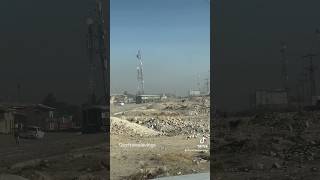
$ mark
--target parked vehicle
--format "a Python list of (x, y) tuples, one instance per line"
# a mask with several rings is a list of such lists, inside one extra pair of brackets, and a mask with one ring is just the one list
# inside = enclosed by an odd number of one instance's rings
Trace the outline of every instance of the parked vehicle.
[(44, 133), (41, 129), (40, 127), (34, 126), (28, 126), (21, 132), (19, 132), (19, 136), (22, 138), (27, 138), (38, 139), (42, 139), (44, 137)]

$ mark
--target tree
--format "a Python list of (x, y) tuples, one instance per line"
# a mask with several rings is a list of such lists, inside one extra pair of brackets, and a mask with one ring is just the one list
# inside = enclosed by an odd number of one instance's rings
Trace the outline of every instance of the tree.
[(55, 107), (58, 103), (56, 98), (54, 94), (52, 93), (48, 93), (48, 95), (43, 99), (42, 104), (52, 107)]

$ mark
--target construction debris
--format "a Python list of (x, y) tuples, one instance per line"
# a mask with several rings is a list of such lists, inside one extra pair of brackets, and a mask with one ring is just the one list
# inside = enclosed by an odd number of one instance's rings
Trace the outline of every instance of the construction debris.
[[(189, 99), (171, 99), (164, 102), (156, 102), (136, 105), (130, 104), (121, 107), (115, 106), (111, 106), (111, 113), (113, 117), (111, 117), (111, 165), (111, 179), (130, 179), (134, 180), (147, 179), (173, 175), (180, 175), (201, 172), (209, 172), (209, 154), (203, 155), (198, 155), (199, 151), (208, 152), (209, 147), (210, 125), (209, 115), (210, 113), (209, 96), (203, 97), (193, 97)], [(130, 150), (119, 145), (119, 142), (123, 142), (130, 144), (150, 143), (155, 145), (152, 151), (148, 148), (140, 148), (143, 146), (131, 146)], [(135, 168), (138, 163), (141, 167), (138, 169)]]
[(122, 122), (122, 124), (127, 124), (126, 129), (129, 123), (127, 121), (140, 125), (158, 132), (162, 135), (172, 136), (179, 135), (194, 136), (198, 136), (201, 134), (209, 134), (210, 129), (209, 120), (209, 109), (210, 109), (208, 104), (205, 105), (197, 104), (197, 102), (192, 103), (188, 102), (172, 102), (170, 103), (157, 103), (146, 105), (145, 109), (136, 110), (128, 111), (121, 113), (117, 113), (113, 115), (119, 118), (117, 119), (113, 118), (112, 122), (118, 121), (111, 125), (113, 129), (117, 129), (111, 132), (114, 133), (120, 134), (123, 132), (129, 133), (132, 135), (131, 131), (123, 130), (119, 126), (118, 122)]
[(130, 122), (126, 120), (115, 117), (111, 117), (111, 133), (119, 135), (124, 134), (132, 136), (155, 136), (161, 134), (158, 132), (153, 130), (137, 124)]

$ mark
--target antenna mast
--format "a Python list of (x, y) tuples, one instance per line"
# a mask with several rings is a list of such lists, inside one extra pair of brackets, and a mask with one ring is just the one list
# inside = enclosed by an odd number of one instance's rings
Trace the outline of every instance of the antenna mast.
[(316, 88), (315, 73), (315, 69), (313, 61), (313, 57), (317, 56), (317, 54), (310, 53), (302, 57), (305, 58), (309, 59), (309, 66), (307, 68), (309, 77), (310, 87), (310, 99), (312, 102), (312, 97), (316, 95)]
[(109, 102), (108, 103), (109, 95), (109, 89), (107, 86), (107, 85), (109, 81), (109, 77), (107, 77), (108, 62), (107, 57), (107, 43), (108, 37), (105, 28), (106, 28), (106, 24), (105, 19), (106, 17), (103, 11), (102, 2), (101, 0), (97, 0), (97, 16), (98, 24), (97, 22), (98, 36), (98, 52), (99, 58), (101, 62), (102, 66), (102, 73), (103, 85), (104, 99), (106, 102), (106, 106)]
[(143, 70), (143, 66), (141, 54), (141, 50), (139, 48), (138, 53), (136, 57), (137, 57), (137, 72), (138, 88), (138, 92), (137, 94), (139, 95), (144, 94), (144, 85)]

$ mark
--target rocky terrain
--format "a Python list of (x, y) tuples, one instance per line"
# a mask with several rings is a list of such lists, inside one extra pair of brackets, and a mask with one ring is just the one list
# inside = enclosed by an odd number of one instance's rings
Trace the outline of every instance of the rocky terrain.
[[(195, 136), (201, 134), (205, 134), (209, 135), (210, 128), (209, 123), (209, 112), (210, 114), (209, 100), (205, 99), (199, 102), (195, 100), (191, 101), (175, 102), (159, 103), (149, 104), (144, 107), (130, 111), (120, 113), (116, 113), (114, 116), (118, 117), (120, 119), (126, 120), (133, 123), (141, 125), (148, 128), (156, 131), (163, 135), (169, 136), (184, 135)], [(117, 133), (122, 131), (116, 130), (118, 131), (110, 131), (113, 133)], [(203, 105), (199, 103), (204, 102)]]
[(269, 179), (288, 180), (303, 179), (307, 180), (320, 179), (320, 113), (319, 111), (302, 111), (300, 112), (270, 113), (261, 113), (248, 117), (233, 117), (216, 119), (215, 124), (215, 142), (214, 147), (215, 151), (214, 160), (211, 165), (214, 167), (214, 174), (215, 179), (241, 180), (254, 179), (265, 180)]
[[(203, 98), (183, 99), (178, 99), (165, 102), (154, 103), (132, 106), (129, 108), (121, 107), (123, 111), (111, 109), (112, 113), (111, 138), (111, 179), (117, 180), (128, 179), (136, 180), (145, 179), (150, 179), (158, 177), (188, 174), (203, 172), (209, 172), (209, 140), (206, 141), (207, 148), (202, 149), (198, 149), (199, 141), (202, 137), (210, 138), (209, 101), (209, 97), (201, 97)], [(151, 145), (149, 146), (140, 147), (144, 144)], [(189, 149), (198, 151), (185, 151)], [(122, 144), (131, 145), (125, 147)]]

